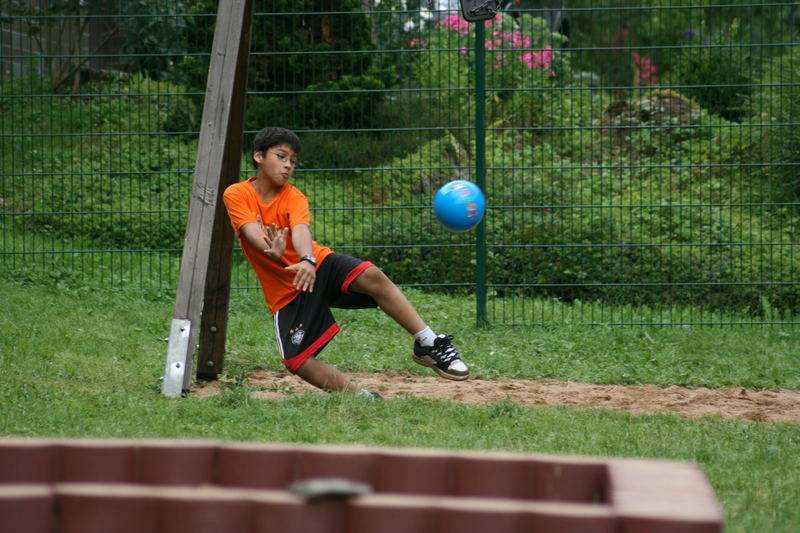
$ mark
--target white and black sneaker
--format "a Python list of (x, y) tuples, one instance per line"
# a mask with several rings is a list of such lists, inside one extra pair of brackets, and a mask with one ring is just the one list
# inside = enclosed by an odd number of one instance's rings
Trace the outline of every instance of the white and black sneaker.
[(469, 369), (459, 357), (459, 355), (452, 343), (452, 335), (439, 335), (434, 341), (433, 347), (423, 346), (416, 340), (414, 344), (414, 353), (413, 357), (414, 361), (421, 365), (431, 368), (442, 377), (447, 379), (460, 381), (468, 379), (469, 373)]

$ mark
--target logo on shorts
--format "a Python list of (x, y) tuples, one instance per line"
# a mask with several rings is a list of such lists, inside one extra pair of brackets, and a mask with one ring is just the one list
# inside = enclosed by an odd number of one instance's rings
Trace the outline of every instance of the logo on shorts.
[(295, 345), (300, 345), (305, 335), (305, 330), (301, 328), (303, 328), (303, 324), (301, 322), (297, 327), (290, 330), (291, 338), (290, 336), (291, 342)]

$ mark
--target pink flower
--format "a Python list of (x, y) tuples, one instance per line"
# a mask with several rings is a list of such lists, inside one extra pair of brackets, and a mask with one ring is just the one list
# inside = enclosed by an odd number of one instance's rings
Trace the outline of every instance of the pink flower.
[[(546, 70), (550, 69), (554, 58), (554, 54), (550, 45), (548, 45), (545, 49), (539, 52), (534, 52), (523, 54), (519, 59), (524, 62), (528, 68), (532, 70), (540, 67)], [(555, 75), (554, 71), (551, 75)]]
[(650, 58), (640, 56), (638, 53), (633, 53), (633, 60), (636, 66), (635, 71), (634, 84), (638, 86), (645, 86), (656, 85), (660, 79), (654, 74), (658, 71), (658, 67), (654, 64)]
[(545, 50), (540, 53), (541, 61), (542, 65), (544, 69), (549, 69), (554, 58), (554, 54), (553, 53), (552, 48), (549, 44), (545, 49)]
[(502, 40), (500, 39), (495, 39), (491, 40), (486, 40), (485, 43), (485, 49), (488, 50), (493, 50), (496, 48), (502, 48)]
[[(530, 38), (522, 32), (504, 33), (494, 31), (492, 34), (493, 38), (485, 41), (484, 45), (486, 50), (493, 50), (512, 49), (516, 48), (520, 49), (529, 48), (531, 44)], [(503, 55), (495, 55), (497, 62), (494, 69), (497, 69), (508, 63)], [(529, 64), (532, 59), (532, 54), (526, 54), (519, 59)]]
[(515, 32), (510, 34), (503, 34), (503, 38), (506, 40), (509, 47), (514, 48), (529, 48), (531, 43), (530, 42), (530, 38), (521, 32)]
[(438, 24), (438, 26), (447, 28), (461, 35), (465, 35), (469, 33), (470, 29), (470, 26), (468, 22), (457, 15), (449, 15), (443, 21)]
[(410, 41), (409, 46), (413, 48), (416, 47), (423, 48), (427, 46), (427, 42), (421, 39), (414, 38)]

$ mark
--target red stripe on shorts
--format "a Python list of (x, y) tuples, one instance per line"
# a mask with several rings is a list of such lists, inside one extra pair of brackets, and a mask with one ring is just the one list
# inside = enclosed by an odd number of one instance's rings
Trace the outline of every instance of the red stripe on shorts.
[(346, 295), (350, 294), (349, 287), (352, 282), (365, 270), (370, 267), (375, 266), (371, 261), (365, 261), (361, 263), (350, 272), (345, 279), (342, 286), (342, 293)]
[(291, 373), (295, 374), (306, 360), (321, 350), (340, 330), (338, 324), (334, 323), (318, 338), (307, 348), (292, 358), (287, 360), (283, 360), (284, 365)]

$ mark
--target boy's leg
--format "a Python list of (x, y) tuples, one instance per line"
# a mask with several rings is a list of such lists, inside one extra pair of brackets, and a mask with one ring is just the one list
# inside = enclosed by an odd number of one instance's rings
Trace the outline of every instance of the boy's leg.
[[(371, 296), (383, 311), (411, 334), (416, 335), (426, 330), (432, 334), (413, 306), (395, 284), (377, 267), (371, 266), (355, 278), (350, 285), (350, 290)], [(453, 380), (466, 380), (469, 375), (469, 369), (461, 360), (451, 342), (452, 336), (439, 335), (433, 338), (430, 345), (423, 345), (417, 340), (414, 344), (414, 359), (417, 363), (431, 368), (442, 377)]]
[(324, 289), (310, 293), (301, 293), (295, 299), (273, 315), (276, 339), (283, 362), (288, 370), (313, 386), (331, 392), (350, 392), (371, 397), (380, 397), (375, 393), (371, 393), (360, 387), (336, 368), (319, 360), (316, 356), (338, 332), (339, 328), (325, 300)]
[(334, 367), (319, 360), (314, 357), (310, 357), (302, 365), (295, 374), (307, 382), (312, 385), (328, 392), (345, 392), (352, 393), (372, 399), (380, 399), (383, 397), (376, 392), (371, 392), (367, 390), (348, 379), (346, 375)]
[(350, 290), (361, 293), (370, 295), (384, 312), (412, 335), (424, 329), (426, 325), (412, 305), (395, 284), (378, 268), (373, 266), (367, 269), (351, 283)]
[(309, 357), (296, 372), (297, 375), (307, 382), (316, 387), (327, 391), (338, 392), (358, 392), (360, 388), (348, 379), (346, 375), (334, 367), (323, 362), (314, 357)]

